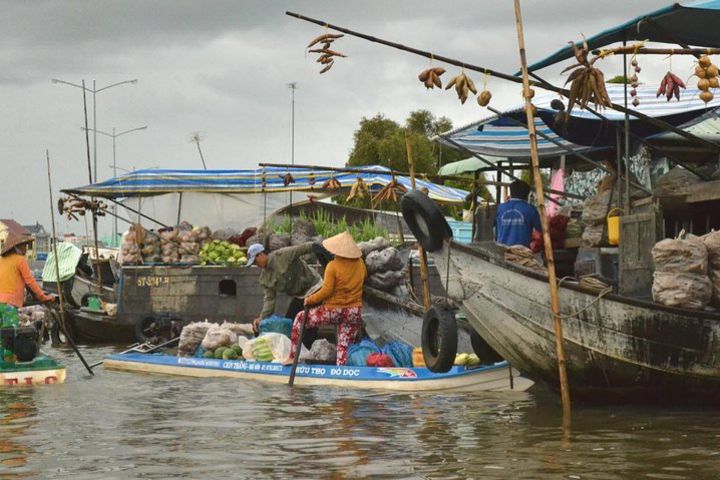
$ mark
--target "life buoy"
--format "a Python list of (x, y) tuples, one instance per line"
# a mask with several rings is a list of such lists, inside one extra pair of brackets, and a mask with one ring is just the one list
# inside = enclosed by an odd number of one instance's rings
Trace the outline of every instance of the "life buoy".
[(496, 351), (473, 329), (470, 333), (470, 340), (474, 352), (480, 359), (483, 364), (490, 364), (499, 362), (505, 359)]
[(443, 241), (452, 238), (452, 231), (439, 207), (425, 194), (418, 191), (414, 190), (408, 192), (402, 197), (401, 204), (401, 210), (404, 219), (413, 234), (418, 241), (427, 252), (433, 252), (438, 250), (443, 246)]
[(453, 365), (457, 352), (457, 344), (458, 338), (456, 318), (453, 310), (446, 306), (432, 305), (424, 316), (422, 328), (421, 343), (424, 360), (427, 368), (436, 373), (443, 373), (449, 371)]

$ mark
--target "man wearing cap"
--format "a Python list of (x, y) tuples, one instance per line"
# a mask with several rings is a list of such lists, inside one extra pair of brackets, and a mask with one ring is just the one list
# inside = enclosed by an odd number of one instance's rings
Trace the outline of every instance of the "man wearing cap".
[[(334, 259), (326, 265), (322, 288), (314, 294), (305, 297), (305, 305), (320, 305), (309, 310), (305, 323), (306, 328), (313, 328), (328, 324), (337, 326), (337, 365), (346, 365), (348, 346), (354, 339), (362, 323), (361, 314), (363, 286), (367, 273), (361, 251), (348, 231), (322, 241), (322, 246), (333, 255)], [(292, 355), (294, 355), (300, 340), (300, 333), (304, 312), (299, 312), (295, 318), (292, 330)]]
[(264, 297), (262, 309), (258, 318), (254, 320), (253, 324), (256, 331), (260, 320), (275, 314), (276, 298), (278, 292), (284, 293), (294, 298), (289, 308), (290, 318), (294, 317), (297, 312), (302, 309), (302, 301), (297, 299), (302, 299), (308, 294), (318, 289), (322, 283), (322, 279), (316, 271), (308, 266), (301, 257), (314, 253), (313, 243), (309, 242), (300, 245), (282, 248), (267, 254), (262, 244), (249, 245), (247, 253), (249, 257), (246, 266), (256, 265), (263, 270), (258, 281), (264, 290)]
[[(43, 303), (53, 301), (55, 296), (45, 294), (34, 279), (25, 256), (28, 244), (34, 241), (32, 237), (11, 232), (5, 242), (4, 246), (0, 252), (0, 327), (13, 327), (19, 324), (18, 308), (22, 307), (24, 303), (25, 287), (29, 287), (37, 298)], [(0, 349), (2, 360), (12, 361), (12, 351)]]

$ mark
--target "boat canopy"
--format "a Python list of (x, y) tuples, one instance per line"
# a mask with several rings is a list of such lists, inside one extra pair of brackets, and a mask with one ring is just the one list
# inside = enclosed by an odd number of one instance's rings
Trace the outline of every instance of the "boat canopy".
[[(608, 135), (608, 122), (588, 111), (577, 108), (573, 109), (567, 133), (555, 125), (554, 118), (558, 111), (552, 108), (551, 102), (559, 97), (554, 92), (536, 96), (535, 104), (539, 113), (535, 120), (535, 126), (538, 133), (537, 141), (540, 158), (556, 157), (569, 154), (568, 148), (574, 153), (591, 153), (614, 148), (614, 135)], [(518, 124), (518, 120), (525, 123), (525, 115), (522, 104), (506, 111), (500, 116), (493, 116), (441, 135), (437, 139), (451, 148), (463, 148), (482, 156), (504, 157), (510, 159), (526, 159), (530, 157), (530, 146), (527, 128)], [(685, 129), (707, 120), (717, 121), (715, 111), (720, 105), (720, 95), (706, 105), (698, 97), (696, 89), (690, 88), (682, 92), (680, 99), (667, 102), (664, 97), (656, 98), (655, 94), (656, 86), (639, 86), (637, 90), (640, 103), (636, 110), (654, 118), (659, 118)], [(647, 130), (647, 125), (630, 116), (631, 130), (646, 138), (661, 139), (675, 134)], [(622, 104), (624, 100), (624, 86), (607, 84), (608, 94), (613, 102)], [(624, 121), (624, 114), (610, 109), (600, 111), (612, 123)], [(604, 137), (611, 137), (612, 142), (601, 141), (597, 133), (602, 131)], [(576, 138), (581, 141), (589, 138), (594, 141), (582, 144), (571, 141)], [(562, 138), (558, 133), (572, 138)]]
[[(720, 0), (697, 0), (683, 5), (676, 3), (649, 13), (642, 15), (622, 24), (604, 31), (587, 39), (587, 43), (591, 50), (601, 48), (611, 44), (626, 41), (648, 41), (673, 44), (682, 44), (716, 48), (720, 46), (720, 38), (717, 34), (717, 26), (720, 22)], [(573, 51), (570, 44), (544, 59), (529, 66), (529, 71), (538, 70), (573, 57)]]
[[(343, 188), (349, 188), (360, 177), (373, 192), (391, 183), (393, 177), (389, 168), (382, 166), (370, 166), (356, 167), (363, 172), (346, 171), (342, 172), (318, 169), (274, 167), (267, 167), (248, 170), (190, 170), (148, 169), (138, 170), (94, 184), (63, 190), (64, 193), (113, 199), (152, 196), (175, 193), (269, 194), (273, 193), (300, 192), (314, 193), (320, 197), (327, 193), (322, 187), (323, 183), (331, 178), (337, 180)], [(417, 179), (417, 188), (428, 188), (429, 196), (434, 200), (446, 203), (462, 203), (467, 195), (467, 191), (436, 184), (422, 179)], [(396, 176), (396, 181), (410, 190), (411, 184), (409, 177)], [(287, 173), (291, 174), (293, 182), (287, 183)]]

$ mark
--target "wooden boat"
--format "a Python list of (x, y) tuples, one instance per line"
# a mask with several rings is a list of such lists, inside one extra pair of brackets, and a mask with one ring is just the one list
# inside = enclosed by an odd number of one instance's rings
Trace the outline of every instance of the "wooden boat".
[[(534, 384), (513, 370), (511, 381), (510, 371), (505, 361), (497, 364), (468, 369), (464, 366), (456, 366), (446, 373), (432, 373), (427, 368), (367, 367), (300, 364), (297, 369), (295, 384), (301, 386), (329, 386), (397, 391), (455, 392), (501, 391), (506, 390), (525, 391)], [(227, 377), (287, 384), (291, 366), (274, 363), (251, 362), (242, 360), (222, 360), (154, 354), (129, 353), (109, 355), (104, 362), (104, 367), (111, 370), (196, 377)]]
[(66, 372), (65, 366), (46, 356), (39, 356), (30, 362), (19, 362), (11, 364), (4, 362), (0, 362), (0, 388), (53, 384), (60, 384), (65, 382)]
[[(570, 390), (573, 397), (596, 402), (685, 403), (717, 405), (720, 400), (720, 312), (690, 310), (668, 307), (646, 300), (613, 294), (602, 295), (573, 283), (562, 283), (559, 289)], [(558, 373), (547, 276), (507, 262), (492, 249), (491, 242), (468, 246), (451, 242), (449, 257), (447, 245), (433, 254), (439, 269), (444, 270), (449, 258), (450, 270), (448, 290), (450, 297), (460, 303), (471, 324), (486, 341), (515, 367), (534, 380), (545, 382), (553, 388), (558, 388)]]

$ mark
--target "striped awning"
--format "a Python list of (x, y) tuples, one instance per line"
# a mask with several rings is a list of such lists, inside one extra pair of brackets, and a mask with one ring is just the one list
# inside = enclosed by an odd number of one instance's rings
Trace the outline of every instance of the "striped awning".
[[(519, 105), (504, 112), (502, 116), (493, 116), (442, 135), (437, 140), (453, 148), (463, 148), (479, 155), (488, 155), (514, 159), (531, 157), (528, 130), (523, 126), (518, 125), (513, 119), (525, 121), (523, 106)], [(664, 97), (656, 98), (656, 86), (641, 86), (637, 88), (640, 104), (636, 110), (649, 116), (664, 119), (682, 118), (684, 122), (680, 126), (685, 129), (707, 119), (716, 117), (714, 112), (720, 105), (720, 94), (706, 105), (698, 97), (698, 90), (691, 88), (682, 91), (680, 99), (667, 102)], [(613, 148), (605, 144), (597, 145), (580, 145), (564, 139), (551, 129), (543, 119), (550, 121), (557, 112), (550, 105), (552, 100), (561, 98), (556, 94), (537, 95), (534, 103), (538, 110), (538, 115), (535, 119), (535, 127), (539, 134), (537, 138), (538, 151), (541, 158), (553, 157), (569, 153), (568, 148), (574, 153), (587, 153)], [(589, 130), (602, 130), (603, 120), (586, 110), (575, 107), (571, 114), (573, 118), (584, 122), (569, 122), (570, 125), (577, 124), (586, 125)], [(624, 104), (624, 86), (607, 84), (608, 95), (614, 103)], [(624, 122), (624, 114), (611, 109), (604, 109), (601, 113), (611, 122)], [(641, 121), (631, 116), (629, 121), (633, 124)], [(662, 132), (657, 138), (671, 134)], [(543, 138), (543, 134), (554, 141)], [(563, 103), (567, 103), (567, 99), (562, 99)]]
[[(269, 167), (246, 170), (192, 170), (146, 169), (134, 171), (99, 183), (63, 190), (63, 192), (78, 195), (108, 198), (122, 198), (148, 196), (185, 192), (238, 194), (253, 193), (276, 193), (293, 191), (327, 193), (321, 186), (332, 177), (339, 182), (342, 188), (350, 188), (360, 177), (372, 191), (376, 191), (389, 184), (393, 177), (386, 166), (371, 166), (357, 167), (358, 170), (371, 171), (362, 173), (349, 171), (341, 172), (320, 169)], [(417, 188), (427, 188), (430, 198), (439, 202), (452, 203), (462, 203), (469, 192), (437, 184), (418, 178)], [(395, 179), (409, 190), (411, 186), (410, 178), (396, 175)], [(286, 184), (288, 174), (292, 175), (292, 182)]]

